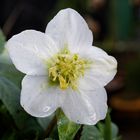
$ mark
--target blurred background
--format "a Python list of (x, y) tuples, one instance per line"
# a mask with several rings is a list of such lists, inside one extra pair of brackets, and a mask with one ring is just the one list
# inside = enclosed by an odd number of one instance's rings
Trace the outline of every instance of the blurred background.
[(4, 35), (6, 37), (1, 37), (0, 39), (7, 40), (12, 36), (24, 30), (29, 29), (33, 29), (38, 30), (44, 32), (47, 24), (59, 10), (70, 7), (76, 10), (84, 17), (93, 33), (94, 37), (94, 45), (99, 47), (103, 49), (115, 57), (118, 61), (118, 72), (114, 80), (109, 83), (106, 87), (108, 94), (108, 104), (112, 109), (111, 113), (112, 119), (119, 127), (119, 131), (122, 136), (123, 140), (140, 140), (140, 0), (0, 0), (0, 26), (1, 30), (0, 35)]

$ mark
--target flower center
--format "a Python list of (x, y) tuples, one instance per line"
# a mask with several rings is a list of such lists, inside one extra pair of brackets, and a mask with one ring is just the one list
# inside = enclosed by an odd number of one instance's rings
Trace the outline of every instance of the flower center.
[(50, 83), (54, 85), (55, 84), (59, 85), (61, 89), (68, 89), (66, 88), (70, 87), (75, 90), (77, 89), (77, 81), (79, 77), (84, 76), (85, 70), (90, 67), (90, 62), (88, 60), (80, 58), (78, 54), (71, 54), (68, 48), (64, 48), (64, 49), (59, 52), (61, 53), (55, 54), (57, 55), (49, 60), (51, 61), (48, 61), (49, 70), (48, 71), (49, 75), (49, 79)]

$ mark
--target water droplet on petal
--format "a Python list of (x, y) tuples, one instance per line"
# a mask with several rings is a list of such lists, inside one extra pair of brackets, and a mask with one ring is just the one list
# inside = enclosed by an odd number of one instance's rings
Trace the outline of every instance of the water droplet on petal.
[(43, 109), (44, 112), (48, 112), (50, 109), (50, 107), (49, 106), (45, 106)]
[(77, 123), (80, 123), (79, 119), (78, 121), (77, 119)]

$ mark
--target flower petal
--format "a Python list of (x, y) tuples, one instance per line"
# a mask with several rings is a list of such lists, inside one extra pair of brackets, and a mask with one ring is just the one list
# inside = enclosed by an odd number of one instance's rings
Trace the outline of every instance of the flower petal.
[(26, 30), (14, 36), (7, 42), (6, 47), (8, 50), (11, 58), (17, 69), (24, 73), (28, 74), (29, 75), (41, 75), (46, 74), (45, 65), (44, 66), (44, 61), (52, 55), (57, 52), (57, 48), (54, 42), (46, 35), (45, 34), (38, 31), (32, 30)]
[(93, 125), (97, 123), (100, 120), (104, 119), (106, 115), (107, 111), (107, 103), (106, 105), (107, 99), (106, 92), (104, 88), (99, 88), (101, 89), (93, 90), (80, 90), (79, 89), (80, 93), (76, 93), (75, 91), (68, 92), (67, 94), (63, 105), (62, 108), (67, 117), (72, 121), (80, 124), (84, 124)]
[(22, 82), (22, 84), (21, 97), (20, 102), (22, 106), (27, 112), (33, 116), (39, 117), (43, 117), (48, 116), (54, 112), (61, 104), (63, 97), (64, 94), (58, 89), (57, 88), (49, 87), (47, 86), (48, 80), (47, 82), (46, 77), (42, 76), (27, 76), (29, 75), (25, 76)]
[(89, 29), (87, 24), (83, 18), (81, 17), (79, 13), (72, 9), (68, 8), (68, 9), (61, 10), (48, 24), (46, 30), (46, 34), (52, 37), (53, 39), (53, 40), (57, 41), (59, 46), (62, 47), (67, 46), (69, 47), (71, 51), (76, 51), (76, 49), (81, 49), (79, 48), (84, 47), (90, 46), (92, 45), (93, 39), (92, 33)]
[(84, 50), (80, 52), (80, 56), (85, 58), (88, 59), (92, 60), (93, 64), (90, 65), (92, 65), (91, 69), (86, 71), (84, 77), (80, 78), (79, 81), (79, 87), (85, 88), (91, 90), (93, 89), (102, 87), (109, 83), (114, 77), (117, 71), (117, 62), (115, 58), (111, 56), (110, 56), (104, 51), (103, 50), (96, 47), (91, 47), (85, 51)]

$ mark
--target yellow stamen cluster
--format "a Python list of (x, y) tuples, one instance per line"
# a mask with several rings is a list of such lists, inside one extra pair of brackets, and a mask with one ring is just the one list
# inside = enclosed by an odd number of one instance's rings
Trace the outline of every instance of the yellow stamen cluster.
[(86, 68), (90, 68), (89, 67), (90, 62), (84, 59), (80, 58), (78, 54), (71, 54), (69, 50), (66, 48), (65, 48), (53, 58), (49, 61), (49, 79), (52, 84), (56, 84), (60, 85), (60, 88), (63, 89), (68, 89), (66, 88), (71, 87), (73, 89), (77, 89), (77, 80), (80, 76), (84, 76), (85, 70)]

